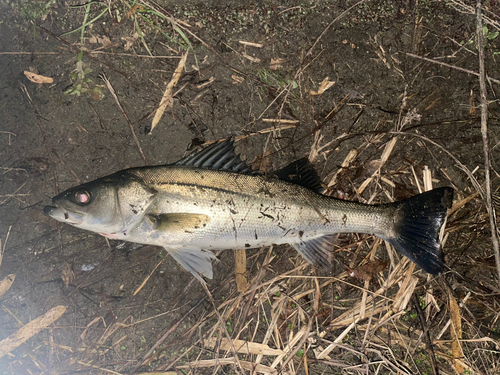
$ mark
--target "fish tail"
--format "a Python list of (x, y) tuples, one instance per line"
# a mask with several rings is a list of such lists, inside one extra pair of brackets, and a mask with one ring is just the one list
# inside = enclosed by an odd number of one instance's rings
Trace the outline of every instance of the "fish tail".
[(386, 239), (391, 245), (428, 273), (436, 275), (442, 272), (445, 268), (444, 257), (439, 239), (439, 234), (442, 226), (445, 222), (447, 215), (447, 211), (451, 206), (453, 198), (453, 189), (448, 187), (435, 189), (392, 204), (396, 208), (395, 227), (395, 234), (391, 237)]

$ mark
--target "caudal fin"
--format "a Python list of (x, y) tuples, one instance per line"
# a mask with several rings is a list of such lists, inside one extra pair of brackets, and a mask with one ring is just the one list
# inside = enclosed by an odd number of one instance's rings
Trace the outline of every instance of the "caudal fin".
[(439, 232), (446, 219), (447, 211), (451, 206), (453, 198), (453, 189), (448, 187), (435, 189), (395, 203), (396, 207), (395, 228), (397, 234), (393, 237), (386, 240), (404, 255), (419, 266), (425, 271), (435, 275), (441, 273), (445, 267), (443, 254), (439, 240)]

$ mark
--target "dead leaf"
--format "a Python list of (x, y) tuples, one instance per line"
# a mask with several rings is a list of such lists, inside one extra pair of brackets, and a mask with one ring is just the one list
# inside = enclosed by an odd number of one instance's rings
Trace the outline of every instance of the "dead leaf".
[(459, 340), (463, 339), (462, 338), (462, 334), (461, 317), (460, 309), (457, 302), (454, 297), (450, 293), (449, 297), (450, 311), (452, 324), (450, 326), (450, 333), (452, 340), (452, 346), (453, 366), (459, 374), (463, 373), (465, 368), (460, 364), (458, 360), (463, 360), (462, 349)]
[(31, 81), (35, 83), (41, 84), (46, 83), (53, 83), (53, 79), (49, 77), (47, 77), (28, 71), (24, 71), (25, 76)]
[(381, 260), (376, 260), (374, 261), (370, 261), (362, 266), (356, 269), (351, 270), (348, 272), (349, 276), (366, 281), (370, 281), (376, 274), (387, 268), (388, 262)]
[(102, 48), (106, 48), (112, 46), (113, 43), (111, 41), (108, 36), (103, 36), (101, 37), (97, 37), (98, 42), (102, 45)]
[(9, 275), (5, 277), (1, 282), (0, 280), (0, 297), (1, 297), (9, 290), (15, 279), (15, 274), (9, 274)]
[(96, 87), (88, 92), (91, 98), (97, 101), (99, 101), (103, 99), (104, 98), (104, 94), (99, 86), (96, 86)]
[(125, 18), (128, 19), (135, 15), (139, 10), (143, 10), (144, 8), (145, 7), (140, 4), (135, 4), (132, 8), (131, 7), (125, 15)]
[(283, 65), (286, 61), (285, 59), (279, 58), (275, 59), (271, 58), (271, 60), (269, 68), (272, 70), (277, 70), (283, 67)]
[(130, 49), (138, 38), (139, 36), (137, 32), (136, 32), (130, 37), (122, 37), (121, 40), (123, 40), (126, 42), (124, 48), (125, 51), (131, 50)]
[(68, 288), (69, 284), (73, 282), (75, 278), (75, 275), (70, 264), (66, 263), (63, 269), (62, 270), (62, 279), (64, 283), (66, 288)]
[(329, 77), (326, 77), (321, 83), (318, 89), (318, 91), (310, 90), (310, 94), (313, 95), (319, 95), (323, 94), (326, 90), (332, 87), (335, 83), (334, 81), (329, 81)]
[(28, 323), (5, 339), (0, 342), (0, 358), (9, 353), (51, 324), (60, 318), (66, 310), (66, 306), (58, 306), (48, 311), (43, 315), (36, 318)]
[(88, 38), (88, 42), (91, 44), (96, 44), (98, 43), (102, 45), (101, 49), (102, 48), (105, 48), (111, 46), (113, 44), (109, 38), (110, 37), (104, 36), (90, 36), (92, 37)]
[(151, 129), (149, 133), (151, 133), (156, 126), (160, 120), (162, 116), (168, 105), (172, 105), (171, 104), (173, 93), (173, 89), (176, 85), (181, 76), (183, 69), (184, 69), (188, 54), (187, 51), (182, 57), (179, 62), (177, 67), (174, 72), (172, 78), (168, 84), (164, 93), (160, 104), (157, 110), (153, 119)]

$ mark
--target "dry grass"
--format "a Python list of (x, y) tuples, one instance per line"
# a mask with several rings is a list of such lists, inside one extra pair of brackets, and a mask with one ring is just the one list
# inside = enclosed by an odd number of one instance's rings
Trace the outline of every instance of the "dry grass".
[[(405, 86), (401, 95), (399, 112), (390, 130), (359, 135), (363, 140), (338, 161), (339, 167), (324, 180), (327, 193), (342, 198), (351, 198), (366, 203), (393, 202), (399, 186), (414, 192), (431, 190), (434, 184), (455, 186), (456, 198), (441, 236), (450, 269), (443, 275), (435, 277), (425, 274), (385, 242), (371, 235), (339, 236), (334, 248), (335, 262), (330, 272), (317, 271), (296, 254), (284, 262), (273, 247), (263, 249), (245, 265), (244, 251), (238, 252), (238, 261), (231, 291), (225, 301), (212, 297), (216, 292), (205, 287), (206, 298), (193, 307), (181, 318), (166, 327), (158, 340), (148, 336), (146, 353), (136, 353), (134, 362), (127, 361), (99, 366), (96, 360), (118, 350), (135, 328), (175, 311), (180, 307), (137, 321), (131, 315), (119, 319), (108, 309), (114, 319), (110, 325), (100, 316), (81, 328), (81, 346), (71, 347), (50, 340), (43, 343), (55, 353), (68, 354), (67, 367), (58, 373), (84, 372), (117, 374), (136, 373), (150, 365), (161, 374), (176, 370), (186, 374), (230, 372), (272, 374), (350, 373), (355, 374), (389, 373), (394, 374), (466, 373), (493, 374), (500, 372), (499, 318), (500, 304), (497, 274), (491, 258), (490, 221), (495, 209), (495, 196), (488, 212), (484, 205), (487, 186), (498, 187), (498, 180), (488, 181), (478, 176), (441, 144), (408, 128), (420, 121), (418, 109), (410, 107)], [(263, 140), (262, 164), (267, 166), (272, 155), (283, 151), (283, 134), (298, 132), (308, 119), (285, 119), (283, 113), (287, 104), (310, 106), (310, 113), (314, 113), (313, 103), (308, 101), (309, 81), (325, 84), (313, 92), (319, 97), (334, 84), (326, 77), (307, 77), (308, 69), (321, 52), (314, 57), (315, 47), (329, 28), (347, 13), (342, 13), (324, 31), (305, 55), (306, 59), (294, 73), (292, 81), (299, 84), (300, 93), (292, 95), (291, 82), (277, 93), (269, 105), (255, 119), (264, 123), (264, 128), (235, 137), (238, 142), (261, 136)], [(332, 106), (323, 118), (316, 117), (314, 124), (297, 143), (310, 144), (309, 157), (322, 171), (326, 171), (338, 144), (349, 137), (348, 132), (333, 135), (324, 129), (347, 105), (347, 96)], [(430, 166), (419, 167), (416, 163), (403, 163), (398, 154), (410, 142), (419, 142), (419, 150), (435, 159), (447, 157), (456, 165), (455, 170), (435, 170)], [(396, 75), (403, 73), (374, 37), (373, 46), (383, 68)], [(186, 328), (175, 338), (186, 318), (205, 301), (211, 302), (195, 325)], [(173, 105), (173, 91), (184, 66), (185, 58), (164, 95), (160, 108)], [(199, 38), (183, 23), (166, 14), (172, 23), (213, 52), (212, 47)], [(126, 118), (140, 155), (147, 162), (131, 123), (115, 95), (117, 104)], [(467, 186), (456, 185), (452, 172), (464, 173), (469, 180)], [(0, 282), (0, 295), (12, 285), (15, 275), (10, 275)], [(171, 347), (185, 349), (175, 355), (158, 350), (168, 340)], [(20, 330), (30, 330), (33, 335), (53, 322), (33, 328), (19, 321)], [(4, 347), (0, 344), (0, 353), (8, 355), (18, 337), (13, 337)], [(140, 292), (162, 261), (161, 260), (136, 289), (134, 295)], [(23, 196), (16, 191), (8, 195), (0, 195), (1, 203)], [(243, 84), (245, 75), (234, 70), (235, 84)], [(239, 41), (244, 47), (261, 48), (261, 44)], [(0, 246), (0, 265), (9, 235)], [(257, 58), (242, 53), (244, 59), (257, 63)], [(163, 10), (145, 1), (140, 1), (158, 12)], [(465, 8), (461, 1), (450, 1), (455, 5)], [(433, 59), (407, 54), (434, 63)], [(106, 80), (109, 90), (114, 92), (110, 82)], [(40, 365), (40, 374), (47, 371)], [(438, 101), (433, 96), (431, 106)]]

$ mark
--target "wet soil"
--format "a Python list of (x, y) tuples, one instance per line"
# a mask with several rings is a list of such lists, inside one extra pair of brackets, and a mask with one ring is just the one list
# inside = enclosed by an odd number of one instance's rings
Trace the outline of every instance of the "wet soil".
[[(245, 136), (237, 148), (252, 166), (270, 171), (309, 154), (317, 136), (325, 146), (313, 160), (321, 176), (328, 183), (351, 149), (357, 149), (358, 157), (338, 177), (331, 194), (360, 201), (387, 202), (389, 196), (398, 199), (417, 193), (425, 165), (432, 171), (435, 186), (453, 186), (462, 198), (475, 189), (457, 163), (457, 159), (484, 182), (484, 160), (480, 129), (479, 84), (477, 76), (438, 63), (445, 63), (474, 71), (478, 71), (474, 16), (449, 7), (445, 2), (368, 1), (348, 10), (355, 2), (292, 1), (284, 2), (260, 1), (160, 2), (155, 14), (142, 4), (124, 1), (109, 3), (0, 1), (0, 238), (4, 253), (0, 269), (0, 279), (15, 273), (15, 282), (0, 301), (0, 340), (59, 304), (68, 308), (57, 322), (0, 359), (1, 373), (103, 373), (104, 369), (125, 373), (140, 370), (164, 369), (209, 329), (208, 323), (194, 331), (189, 329), (214, 309), (202, 286), (160, 248), (115, 241), (50, 220), (40, 212), (53, 196), (70, 187), (129, 167), (173, 163), (208, 140)], [(484, 231), (474, 243), (466, 243), (456, 233), (451, 235), (446, 252), (447, 264), (473, 284), (485, 286), (498, 298), (485, 216), (473, 218), (464, 214), (457, 219)], [(207, 282), (217, 304), (236, 296), (233, 251), (220, 252), (214, 266), (214, 279)], [(498, 177), (500, 150), (498, 81), (489, 85), (490, 113), (489, 130), (494, 176)], [(173, 103), (150, 134), (151, 120), (183, 52), (189, 54)], [(355, 191), (372, 172), (393, 132), (403, 132), (376, 181), (359, 197)], [(500, 37), (494, 38), (495, 27), (490, 26), (486, 47), (486, 70), (491, 77), (500, 80)], [(291, 247), (278, 247), (269, 275), (278, 275), (292, 268), (298, 259)], [(339, 253), (329, 275), (337, 275), (359, 259), (354, 252)], [(247, 251), (249, 280), (256, 275), (268, 249)], [(53, 83), (37, 84), (28, 80), (23, 71), (30, 71), (53, 79)], [(311, 95), (325, 79), (335, 83), (321, 95)], [(144, 355), (162, 338), (160, 348), (140, 367)], [(106, 75), (114, 89), (121, 109), (101, 78)], [(146, 160), (142, 158), (126, 118), (130, 121)], [(475, 199), (467, 212), (479, 212), (482, 202)], [(500, 12), (490, 4), (490, 17), (499, 22)], [(486, 317), (484, 324), (493, 330), (499, 325)], [(92, 21), (84, 30), (64, 35)], [(340, 244), (346, 244), (354, 238), (345, 235)], [(157, 16), (160, 11), (178, 24)], [(488, 271), (479, 277), (477, 273), (482, 266)], [(434, 62), (424, 61), (417, 56), (432, 58)], [(315, 274), (309, 266), (304, 274)]]

